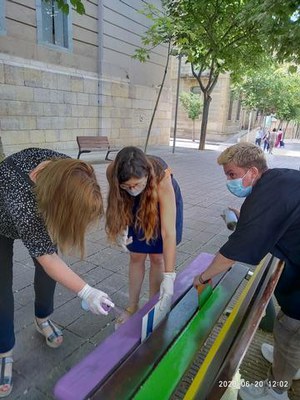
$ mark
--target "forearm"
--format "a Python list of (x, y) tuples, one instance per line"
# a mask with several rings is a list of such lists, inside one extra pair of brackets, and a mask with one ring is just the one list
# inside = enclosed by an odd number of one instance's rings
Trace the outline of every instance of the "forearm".
[(67, 266), (63, 260), (55, 253), (50, 255), (44, 255), (37, 258), (37, 260), (41, 265), (47, 274), (54, 280), (73, 292), (77, 293), (85, 286), (86, 282)]
[(163, 248), (164, 268), (164, 272), (175, 272), (176, 254), (176, 237), (173, 235), (166, 235), (166, 236), (163, 240)]
[(202, 280), (204, 281), (208, 280), (212, 278), (220, 273), (227, 271), (234, 263), (236, 261), (227, 258), (222, 255), (218, 252), (215, 257), (211, 263), (208, 267), (201, 275)]

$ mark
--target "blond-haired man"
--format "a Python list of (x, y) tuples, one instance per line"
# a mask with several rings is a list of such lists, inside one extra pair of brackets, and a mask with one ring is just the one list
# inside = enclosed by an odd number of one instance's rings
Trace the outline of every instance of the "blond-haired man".
[(229, 269), (237, 261), (256, 265), (268, 252), (285, 261), (285, 267), (275, 290), (275, 295), (281, 308), (277, 316), (273, 331), (274, 337), (274, 346), (273, 361), (268, 378), (261, 387), (253, 386), (241, 388), (239, 395), (242, 400), (250, 400), (259, 399), (263, 400), (288, 399), (288, 390), (300, 367), (300, 172), (296, 170), (279, 168), (269, 169), (262, 149), (251, 143), (239, 143), (226, 149), (218, 158), (218, 164), (222, 165), (227, 179), (227, 187), (233, 195), (246, 198), (241, 208), (239, 218), (236, 229), (229, 239), (221, 248), (208, 268), (199, 276), (195, 277), (194, 286), (202, 285), (208, 280), (219, 273)]

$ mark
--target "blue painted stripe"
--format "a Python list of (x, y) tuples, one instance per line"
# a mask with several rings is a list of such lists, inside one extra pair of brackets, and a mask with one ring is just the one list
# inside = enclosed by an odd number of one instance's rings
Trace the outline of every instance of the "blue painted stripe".
[(154, 307), (149, 313), (148, 315), (147, 328), (146, 333), (146, 337), (148, 337), (153, 330), (154, 319), (154, 315), (155, 309)]

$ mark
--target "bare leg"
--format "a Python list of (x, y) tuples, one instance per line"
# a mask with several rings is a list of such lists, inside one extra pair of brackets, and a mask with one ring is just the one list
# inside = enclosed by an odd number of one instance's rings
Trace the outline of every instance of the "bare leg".
[(140, 253), (136, 253), (130, 252), (129, 275), (129, 308), (134, 312), (137, 310), (139, 301), (142, 284), (144, 279), (145, 271), (145, 262), (147, 254)]
[(153, 296), (159, 291), (161, 282), (162, 282), (163, 277), (164, 265), (163, 255), (161, 254), (149, 254), (150, 262), (149, 284), (149, 299)]

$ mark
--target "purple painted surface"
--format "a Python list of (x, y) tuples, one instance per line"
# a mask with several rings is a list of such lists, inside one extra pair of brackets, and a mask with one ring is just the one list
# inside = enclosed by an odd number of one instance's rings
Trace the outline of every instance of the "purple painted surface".
[[(148, 302), (123, 325), (116, 331), (99, 344), (97, 348), (89, 354), (76, 365), (57, 382), (54, 389), (55, 398), (59, 400), (83, 400), (104, 378), (110, 374), (111, 370), (115, 368), (140, 342), (142, 321), (143, 316), (151, 309), (158, 299), (158, 294)], [(182, 271), (178, 274), (176, 279), (173, 300), (173, 304), (191, 286), (194, 276), (204, 271), (212, 260), (214, 255), (206, 253), (202, 253)]]

